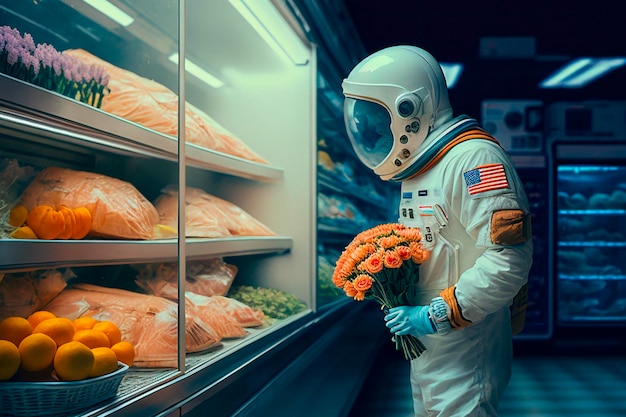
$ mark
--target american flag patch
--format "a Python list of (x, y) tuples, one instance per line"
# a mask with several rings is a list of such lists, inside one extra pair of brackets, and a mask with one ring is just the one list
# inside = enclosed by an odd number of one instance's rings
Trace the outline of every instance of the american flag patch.
[(492, 190), (503, 189), (509, 188), (508, 182), (504, 168), (502, 164), (488, 164), (476, 168), (466, 172), (463, 174), (469, 194), (472, 195)]

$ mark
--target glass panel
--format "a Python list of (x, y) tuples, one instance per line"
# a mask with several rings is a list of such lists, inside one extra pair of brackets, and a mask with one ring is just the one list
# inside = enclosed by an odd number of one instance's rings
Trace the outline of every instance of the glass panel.
[[(108, 410), (124, 404), (119, 413), (161, 412), (172, 407), (198, 384), (184, 384), (183, 370), (212, 364), (244, 346), (249, 349), (240, 354), (251, 355), (250, 343), (272, 344), (262, 336), (304, 322), (314, 307), (315, 246), (314, 229), (315, 193), (313, 137), (313, 76), (315, 60), (313, 51), (287, 25), (271, 1), (248, 2), (191, 0), (184, 2), (186, 14), (179, 15), (181, 5), (176, 0), (38, 0), (0, 6), (0, 20), (8, 32), (17, 29), (25, 46), (18, 52), (35, 51), (35, 44), (46, 44), (45, 51), (88, 64), (79, 68), (50, 60), (51, 70), (36, 73), (32, 61), (16, 71), (13, 43), (0, 55), (0, 155), (2, 163), (0, 215), (6, 220), (22, 192), (44, 168), (54, 165), (67, 170), (87, 172), (89, 198), (116, 192), (115, 207), (106, 212), (106, 219), (143, 200), (151, 206), (139, 216), (127, 215), (117, 221), (118, 228), (105, 228), (96, 220), (86, 239), (19, 239), (9, 236), (17, 227), (3, 224), (0, 242), (0, 289), (9, 275), (35, 271), (37, 281), (48, 269), (59, 268), (66, 288), (95, 293), (103, 310), (119, 309), (121, 333), (135, 336), (135, 362), (120, 385), (117, 397), (98, 406)], [(264, 36), (238, 3), (244, 4), (256, 19), (272, 19), (285, 33), (271, 37)], [(255, 292), (254, 301), (260, 301), (266, 309), (231, 295), (233, 285), (269, 290)], [(185, 222), (179, 221), (182, 187), (187, 201), (209, 202), (211, 213), (184, 206)], [(96, 314), (82, 310), (64, 313), (76, 305), (68, 298), (56, 298), (59, 314), (79, 315)], [(272, 39), (284, 39), (300, 48), (291, 56), (270, 45)], [(96, 187), (96, 174), (120, 181), (103, 191)], [(179, 294), (185, 289), (185, 329), (181, 329)], [(219, 304), (224, 298), (206, 299), (227, 292), (236, 311)], [(88, 207), (94, 219), (102, 215), (103, 203)], [(178, 108), (185, 99), (184, 132), (180, 128)], [(150, 224), (145, 234), (128, 233), (144, 222)], [(126, 402), (158, 385), (157, 394)], [(76, 79), (82, 72), (95, 73), (94, 81)], [(185, 49), (179, 50), (178, 33), (185, 31)], [(209, 368), (204, 375), (212, 381), (221, 376)], [(179, 61), (185, 62), (185, 74), (177, 74)], [(8, 315), (10, 305), (3, 298), (0, 305)], [(38, 204), (43, 201), (42, 193), (32, 193)], [(148, 323), (136, 324), (149, 311)], [(70, 193), (72, 198), (80, 197), (82, 189)], [(178, 231), (180, 223), (185, 223), (185, 234)], [(177, 395), (158, 395), (173, 389)], [(132, 204), (122, 203), (133, 196)]]
[(336, 260), (355, 235), (364, 230), (379, 224), (397, 221), (397, 211), (399, 203), (400, 189), (397, 183), (384, 182), (362, 163), (357, 158), (350, 144), (343, 119), (343, 97), (339, 85), (332, 85), (327, 81), (328, 77), (320, 71), (318, 75), (317, 95), (318, 133), (317, 149), (318, 207), (317, 211), (318, 261), (317, 302), (320, 306), (339, 300), (346, 300), (345, 293), (331, 282)]
[(584, 165), (564, 164), (557, 167), (557, 228), (558, 310), (560, 322), (619, 321), (626, 319), (626, 167), (609, 165)]
[[(251, 339), (263, 336), (310, 311), (314, 245), (310, 222), (314, 201), (311, 176), (311, 52), (286, 24), (271, 1), (218, 1), (191, 0), (186, 2), (185, 32), (186, 36), (186, 76), (185, 81), (187, 162), (188, 166), (185, 183), (187, 254), (187, 318), (215, 328), (221, 342), (219, 347), (190, 352), (186, 359), (187, 369), (208, 367), (215, 357), (235, 352)], [(294, 60), (281, 49), (275, 49), (275, 42), (300, 45), (300, 53)], [(216, 299), (223, 304), (224, 311), (215, 308)], [(285, 252), (285, 241), (290, 249), (293, 240), (294, 250)], [(228, 317), (228, 310), (238, 318)]]
[[(178, 50), (178, 0), (103, 0), (42, 0), (34, 1), (3, 2), (0, 8), (0, 214), (2, 221), (0, 249), (0, 319), (10, 316), (27, 317), (36, 310), (47, 310), (72, 320), (89, 316), (101, 322), (113, 322), (120, 334), (109, 334), (109, 345), (123, 339), (133, 345), (134, 359), (120, 386), (115, 401), (128, 400), (149, 387), (159, 385), (178, 373), (177, 302), (152, 297), (153, 279), (170, 271), (153, 267), (164, 261), (177, 265), (178, 253), (176, 231), (162, 225), (155, 204), (166, 184), (178, 184), (177, 127), (178, 68), (168, 58)], [(19, 374), (14, 377), (37, 381), (52, 377), (49, 367), (43, 375)], [(15, 206), (25, 206), (25, 216), (10, 213)], [(176, 292), (178, 283), (174, 280), (166, 290)], [(111, 407), (105, 402), (96, 407)], [(93, 406), (85, 401), (83, 408)], [(66, 407), (60, 413), (71, 412)]]

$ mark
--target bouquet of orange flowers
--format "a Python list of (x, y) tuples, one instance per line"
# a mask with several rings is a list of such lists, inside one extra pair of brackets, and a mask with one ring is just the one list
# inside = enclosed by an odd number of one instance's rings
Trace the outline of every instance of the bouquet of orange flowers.
[[(383, 224), (359, 233), (345, 249), (337, 261), (332, 280), (336, 286), (343, 289), (347, 296), (359, 301), (367, 299), (377, 300), (383, 310), (394, 307), (413, 304), (415, 285), (419, 279), (419, 265), (428, 259), (430, 253), (421, 244), (421, 232), (419, 228), (407, 227), (401, 224)], [(397, 350), (402, 350), (407, 360), (415, 359), (426, 349), (417, 337), (409, 335), (395, 335), (394, 339)]]

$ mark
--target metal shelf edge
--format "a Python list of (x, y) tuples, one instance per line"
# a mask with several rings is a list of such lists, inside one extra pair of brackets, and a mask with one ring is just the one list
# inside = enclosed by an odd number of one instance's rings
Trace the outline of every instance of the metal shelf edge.
[[(22, 239), (0, 239), (0, 270), (5, 272), (29, 270), (42, 267), (110, 265), (115, 264), (175, 261), (178, 257), (177, 239), (140, 241), (100, 240), (79, 240), (57, 241)], [(293, 239), (283, 236), (270, 237), (244, 237), (201, 239), (187, 239), (186, 253), (189, 259), (225, 256), (239, 256), (253, 254), (262, 254), (283, 253), (291, 249)]]

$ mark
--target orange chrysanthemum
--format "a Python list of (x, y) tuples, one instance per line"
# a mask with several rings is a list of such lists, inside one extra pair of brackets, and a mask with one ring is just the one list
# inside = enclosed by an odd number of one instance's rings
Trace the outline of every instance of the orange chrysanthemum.
[(417, 242), (410, 242), (409, 247), (411, 251), (411, 258), (414, 263), (420, 264), (427, 260), (430, 254), (427, 250), (423, 248), (422, 244)]
[[(369, 299), (375, 299), (381, 306), (394, 307), (406, 302), (403, 297), (409, 285), (414, 285), (419, 279), (419, 271), (409, 263), (405, 267), (403, 262), (412, 262), (419, 264), (427, 260), (430, 254), (420, 243), (422, 235), (418, 228), (408, 228), (401, 224), (383, 224), (359, 233), (345, 249), (337, 261), (332, 279), (334, 285), (342, 289), (346, 295), (358, 301)], [(395, 337), (396, 349), (402, 349), (406, 359), (413, 359), (419, 356), (425, 348), (416, 337), (408, 335)]]
[(396, 251), (401, 259), (404, 261), (410, 260), (412, 256), (410, 248), (407, 246), (401, 245), (403, 246), (398, 246), (396, 247)]
[(382, 254), (379, 252), (375, 252), (368, 256), (368, 258), (359, 265), (359, 269), (367, 272), (371, 274), (375, 274), (381, 271), (384, 267), (383, 258)]
[(368, 290), (372, 287), (373, 281), (372, 277), (370, 275), (364, 274), (359, 274), (352, 282), (353, 287), (358, 291), (366, 292)]
[(384, 266), (387, 268), (396, 269), (401, 267), (403, 262), (399, 255), (395, 249), (386, 250), (383, 259)]
[(354, 240), (357, 241), (367, 242), (373, 240), (371, 239), (390, 234), (394, 229), (404, 228), (404, 226), (400, 224), (382, 224), (369, 229), (364, 231), (360, 233), (356, 236)]
[(347, 276), (340, 271), (335, 271), (335, 272), (332, 277), (332, 281), (335, 286), (339, 288), (343, 288), (347, 280)]
[(346, 276), (350, 275), (355, 268), (356, 268), (357, 263), (355, 259), (351, 257), (347, 257), (345, 261), (342, 266), (341, 270), (346, 274)]
[(348, 297), (354, 297), (356, 296), (358, 292), (354, 287), (353, 283), (350, 281), (346, 281), (346, 282), (343, 288), (345, 290), (344, 291)]
[(388, 236), (384, 236), (379, 238), (377, 241), (378, 246), (379, 246), (385, 249), (389, 249), (394, 247), (398, 245), (400, 243), (400, 239), (398, 236), (394, 235), (390, 235)]
[(409, 241), (419, 242), (421, 240), (422, 236), (421, 231), (417, 228), (405, 228), (401, 229), (397, 230), (398, 235)]
[(342, 268), (344, 263), (346, 259), (349, 255), (347, 251), (343, 251), (342, 253), (336, 262), (336, 264), (335, 269), (338, 270)]
[(365, 298), (365, 292), (361, 291), (357, 291), (353, 298), (357, 301), (363, 301)]
[(372, 253), (376, 250), (376, 245), (369, 243), (356, 246), (350, 256), (354, 259), (357, 264), (361, 262), (369, 256)]

